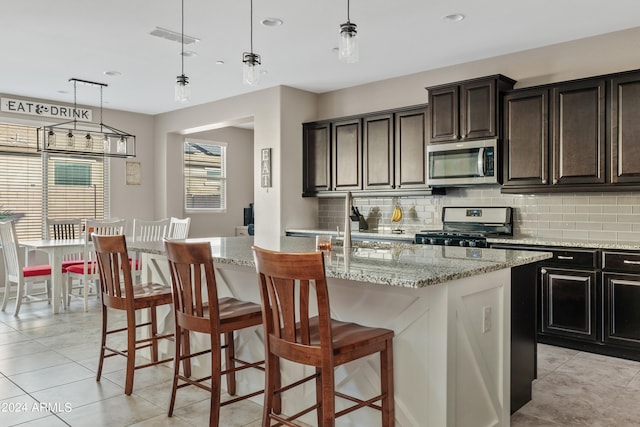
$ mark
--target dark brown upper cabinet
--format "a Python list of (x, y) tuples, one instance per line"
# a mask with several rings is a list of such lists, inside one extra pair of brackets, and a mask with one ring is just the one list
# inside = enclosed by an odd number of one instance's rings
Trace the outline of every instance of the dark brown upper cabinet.
[(548, 119), (548, 89), (533, 89), (520, 91), (509, 94), (504, 97), (504, 125), (503, 156), (504, 186), (545, 185), (549, 183), (549, 142)]
[(501, 75), (496, 75), (443, 85), (427, 87), (430, 113), (430, 130), (429, 139), (431, 143), (448, 142), (470, 139), (500, 138), (501, 128), (501, 99), (504, 92), (513, 88), (515, 81)]
[(605, 95), (606, 81), (602, 79), (591, 79), (583, 81), (557, 85), (551, 89), (551, 107), (553, 158), (553, 184), (597, 184), (604, 183), (606, 179), (605, 168), (605, 157), (606, 153), (605, 140), (606, 135), (605, 108)]
[[(640, 71), (631, 71), (513, 91), (505, 96), (505, 122), (504, 167), (508, 171), (502, 191), (506, 193), (600, 191), (640, 191)], [(543, 151), (548, 145), (549, 151), (547, 166), (538, 162), (538, 158), (545, 158)], [(549, 143), (545, 144), (545, 117), (548, 117)], [(547, 93), (549, 99), (547, 104), (544, 99)], [(548, 104), (548, 114), (544, 113)]]
[(395, 179), (394, 126), (394, 118), (393, 114), (383, 114), (363, 118), (363, 129), (364, 143), (363, 147), (364, 159), (364, 189), (391, 189), (395, 188)]
[(333, 122), (332, 129), (332, 168), (333, 190), (362, 190), (362, 146), (361, 119), (353, 119)]
[(640, 72), (611, 79), (611, 98), (610, 111), (611, 117), (610, 140), (611, 153), (610, 168), (610, 181), (615, 184), (622, 183), (640, 184)]
[(303, 124), (303, 197), (338, 197), (345, 191), (365, 192), (369, 195), (388, 196), (445, 194), (443, 189), (432, 190), (426, 183), (426, 148), (429, 118), (427, 105), (421, 105)]
[(428, 116), (428, 108), (419, 108), (419, 109), (397, 112), (395, 116), (395, 178), (396, 188), (402, 189), (419, 188), (426, 188), (427, 184), (426, 157), (427, 133), (429, 119)]
[(426, 133), (428, 118), (428, 108), (419, 108), (410, 110), (393, 113), (363, 117), (364, 149), (364, 190), (383, 189), (401, 189), (426, 188)]
[(316, 123), (305, 123), (303, 126), (303, 195), (307, 196), (314, 195), (318, 192), (331, 190), (331, 124), (328, 122), (320, 122)]

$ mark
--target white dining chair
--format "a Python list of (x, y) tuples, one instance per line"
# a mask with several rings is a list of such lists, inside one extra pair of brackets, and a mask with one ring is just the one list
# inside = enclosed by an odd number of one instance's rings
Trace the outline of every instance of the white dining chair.
[[(168, 234), (170, 223), (170, 219), (168, 218), (157, 220), (146, 220), (134, 218), (133, 225), (133, 231), (132, 240), (135, 242), (144, 242), (157, 241), (161, 242)], [(140, 282), (143, 265), (141, 255), (138, 251), (130, 251), (131, 268), (134, 284)]]
[[(126, 219), (119, 219), (117, 220), (85, 220), (83, 235), (84, 239), (83, 262), (84, 263), (67, 267), (67, 278), (63, 297), (67, 299), (67, 305), (69, 305), (73, 292), (73, 280), (79, 280), (81, 285), (76, 288), (82, 289), (82, 295), (84, 302), (84, 310), (88, 312), (88, 300), (90, 283), (94, 285), (99, 279), (99, 273), (91, 238), (92, 233), (103, 235), (124, 235), (126, 224)], [(95, 287), (97, 293), (97, 287)]]
[[(45, 239), (55, 240), (78, 239), (82, 237), (82, 218), (46, 218), (45, 223)], [(80, 253), (65, 254), (62, 261), (62, 267), (65, 272), (69, 266), (83, 263), (81, 251)]]
[[(17, 235), (13, 221), (0, 222), (0, 242), (4, 256), (5, 272), (5, 279), (4, 294), (2, 302), (2, 311), (5, 311), (8, 301), (15, 298), (16, 302), (15, 304), (14, 315), (18, 315), (20, 308), (23, 303), (29, 303), (39, 301), (50, 301), (51, 297), (51, 290), (50, 286), (51, 278), (51, 266), (47, 264), (43, 265), (39, 265), (25, 266), (25, 252), (19, 249)], [(27, 284), (32, 285), (37, 283), (44, 283), (45, 288), (43, 292), (36, 293), (26, 292)], [(12, 291), (12, 284), (16, 284), (16, 290), (15, 297), (11, 297)]]
[(169, 230), (166, 238), (173, 239), (184, 239), (188, 238), (190, 223), (190, 217), (182, 218), (171, 217), (170, 220)]

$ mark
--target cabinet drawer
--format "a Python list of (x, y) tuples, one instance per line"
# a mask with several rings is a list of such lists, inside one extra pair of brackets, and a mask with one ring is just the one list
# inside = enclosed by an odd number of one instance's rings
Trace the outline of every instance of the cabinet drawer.
[(640, 253), (626, 252), (611, 252), (605, 251), (603, 254), (603, 269), (634, 272), (640, 272)]
[(566, 250), (554, 248), (545, 250), (552, 252), (553, 256), (551, 259), (545, 260), (545, 264), (561, 265), (564, 266), (577, 267), (598, 268), (598, 250)]

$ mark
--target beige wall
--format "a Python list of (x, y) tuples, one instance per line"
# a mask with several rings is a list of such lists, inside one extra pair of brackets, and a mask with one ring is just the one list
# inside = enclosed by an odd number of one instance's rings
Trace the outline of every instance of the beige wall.
[[(181, 165), (181, 135), (221, 128), (249, 121), (254, 123), (253, 157), (227, 166), (242, 170), (253, 169), (253, 197), (255, 213), (256, 242), (265, 246), (274, 247), (290, 221), (306, 228), (315, 226), (317, 219), (317, 200), (301, 199), (301, 122), (315, 119), (315, 95), (287, 87), (276, 87), (214, 102), (191, 107), (157, 116), (155, 122), (156, 190), (156, 214), (167, 216), (183, 216)], [(260, 153), (262, 148), (272, 148), (272, 188), (260, 187), (260, 176), (257, 172), (260, 164)], [(218, 221), (221, 214), (189, 214), (196, 223), (210, 223)], [(193, 230), (191, 236), (231, 235), (232, 230), (220, 230), (215, 234), (205, 227)], [(238, 226), (242, 224), (241, 212), (233, 214)], [(203, 218), (194, 219), (196, 215), (203, 215)]]
[(253, 145), (254, 139), (253, 130), (233, 127), (227, 127), (219, 129), (190, 134), (189, 136), (195, 139), (227, 143), (227, 206), (226, 213), (212, 215), (188, 214), (192, 218), (190, 229), (190, 236), (214, 235), (219, 236), (233, 236), (236, 226), (243, 226), (243, 208), (248, 206), (253, 200), (254, 168), (249, 167), (253, 161)]
[[(426, 103), (428, 95), (424, 87), (494, 74), (503, 74), (517, 81), (516, 88), (536, 85), (635, 69), (640, 69), (640, 56), (637, 52), (640, 45), (640, 27), (632, 29), (550, 46), (424, 72), (322, 94), (318, 98), (318, 119), (325, 119)], [(428, 55), (428, 45), (422, 49), (424, 55)]]
[[(155, 215), (154, 202), (155, 174), (154, 135), (153, 131), (154, 118), (148, 115), (104, 109), (103, 114), (103, 122), (114, 127), (136, 135), (137, 157), (129, 159), (112, 158), (110, 172), (111, 180), (110, 184), (112, 189), (110, 210), (111, 216), (128, 219), (130, 230), (133, 217), (148, 219), (160, 219)], [(52, 123), (43, 118), (19, 114), (0, 112), (0, 121), (38, 126)], [(126, 185), (126, 161), (133, 161), (140, 162), (141, 168), (141, 185)], [(45, 100), (39, 100), (22, 96), (18, 94), (2, 94), (0, 95), (39, 102), (52, 102)], [(99, 107), (79, 105), (78, 107), (93, 108), (94, 122), (99, 116)], [(71, 108), (74, 104), (68, 104)]]

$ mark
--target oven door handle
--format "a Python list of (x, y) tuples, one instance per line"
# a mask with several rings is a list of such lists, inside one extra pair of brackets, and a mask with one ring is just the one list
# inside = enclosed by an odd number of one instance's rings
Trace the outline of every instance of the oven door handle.
[(485, 176), (485, 149), (486, 148), (482, 147), (478, 149), (477, 162), (477, 166), (478, 176), (483, 177)]

